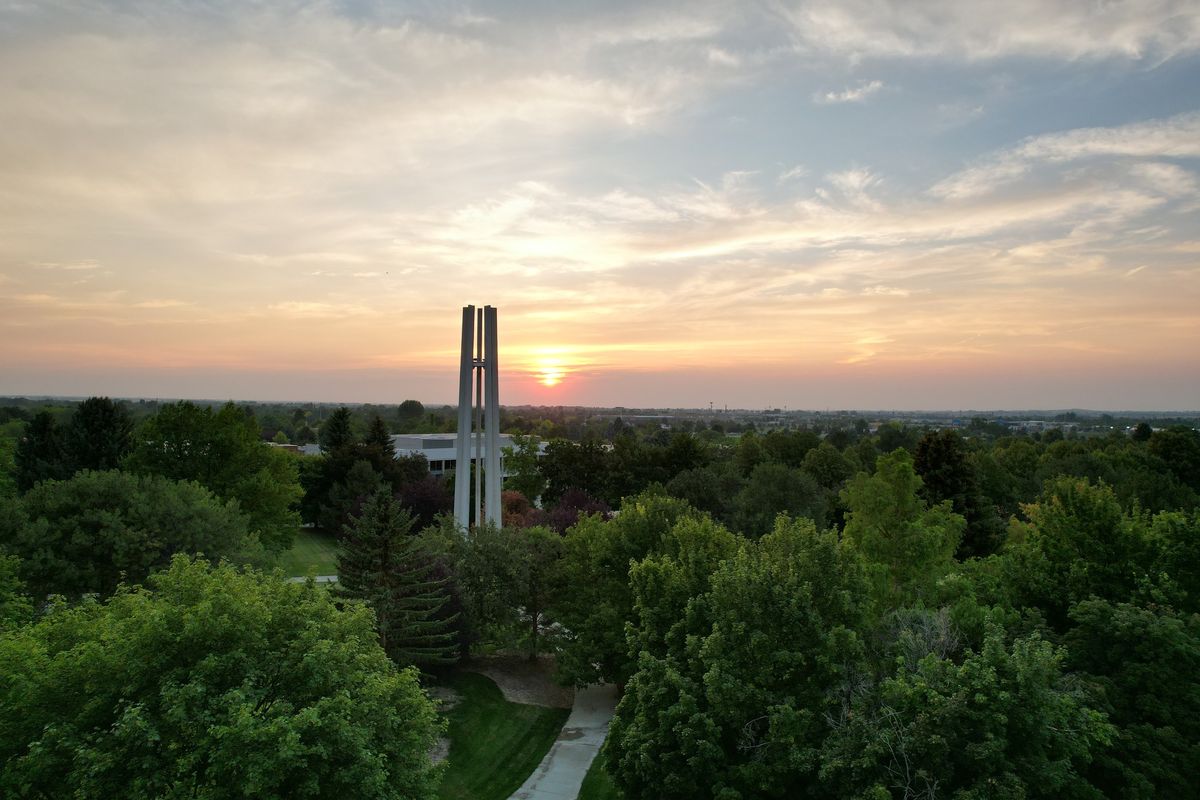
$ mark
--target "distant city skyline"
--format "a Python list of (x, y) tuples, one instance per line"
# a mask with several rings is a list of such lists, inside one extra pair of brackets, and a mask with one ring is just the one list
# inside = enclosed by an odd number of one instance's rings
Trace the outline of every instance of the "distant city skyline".
[(503, 313), (499, 389), (506, 405), (790, 408), (1196, 410), (1200, 402), (1200, 12), (1196, 3), (897, 2), (572, 4), (168, 3), (0, 4), (0, 394), (454, 403), (460, 307), (494, 304)]

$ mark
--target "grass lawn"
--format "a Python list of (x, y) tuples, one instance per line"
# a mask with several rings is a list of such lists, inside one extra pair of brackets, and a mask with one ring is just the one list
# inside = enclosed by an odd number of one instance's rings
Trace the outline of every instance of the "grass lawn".
[(592, 763), (584, 779), (577, 800), (621, 800), (622, 795), (603, 768), (605, 760), (603, 754), (598, 754)]
[(447, 767), (439, 792), (441, 800), (506, 800), (534, 770), (556, 739), (570, 710), (507, 702), (494, 682), (482, 675), (465, 672), (451, 676), (443, 682), (459, 694), (461, 699), (448, 713), (450, 746)]
[(337, 571), (336, 565), (339, 546), (336, 540), (330, 535), (308, 528), (301, 528), (297, 531), (293, 547), (279, 556), (278, 565), (289, 576), (306, 576), (311, 570), (317, 575), (334, 575)]

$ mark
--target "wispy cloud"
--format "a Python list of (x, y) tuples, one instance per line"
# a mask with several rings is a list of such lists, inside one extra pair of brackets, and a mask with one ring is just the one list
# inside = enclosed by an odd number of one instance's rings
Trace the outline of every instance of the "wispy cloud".
[[(1105, 128), (1085, 128), (1030, 137), (1014, 148), (1003, 150), (937, 183), (929, 190), (936, 196), (951, 199), (963, 199), (986, 193), (1027, 174), (1039, 163), (1059, 164), (1094, 157), (1158, 158), (1167, 157), (1200, 157), (1200, 113), (1190, 112), (1165, 119), (1153, 120)], [(1178, 167), (1165, 166), (1149, 168), (1157, 171), (1160, 178), (1170, 175), (1177, 184), (1181, 173)], [(1144, 175), (1147, 167), (1139, 167)]]
[(1162, 60), (1200, 49), (1200, 9), (1190, 0), (1149, 0), (1145, 2), (1096, 4), (1026, 0), (1003, 3), (966, 3), (947, 0), (811, 0), (783, 4), (782, 14), (792, 26), (797, 46), (805, 51), (829, 52), (855, 57), (955, 58), (977, 60), (1021, 56), (1068, 59), (1112, 58)]
[(833, 104), (862, 102), (885, 87), (881, 80), (872, 80), (870, 81), (863, 81), (854, 86), (836, 91), (828, 91), (815, 93), (812, 100), (819, 104)]

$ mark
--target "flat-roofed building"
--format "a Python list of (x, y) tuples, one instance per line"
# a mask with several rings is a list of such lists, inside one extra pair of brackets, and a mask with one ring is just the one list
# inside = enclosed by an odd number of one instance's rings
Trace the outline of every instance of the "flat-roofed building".
[[(420, 453), (425, 456), (429, 464), (430, 472), (435, 475), (443, 475), (456, 470), (456, 456), (457, 433), (428, 433), (426, 434), (398, 434), (391, 437), (397, 456), (407, 456)], [(470, 456), (473, 460), (478, 457), (487, 458), (487, 437), (472, 437), (470, 443)], [(504, 449), (515, 446), (511, 434), (498, 434), (500, 450), (502, 474), (506, 474), (503, 455)], [(538, 450), (544, 449), (544, 444)]]

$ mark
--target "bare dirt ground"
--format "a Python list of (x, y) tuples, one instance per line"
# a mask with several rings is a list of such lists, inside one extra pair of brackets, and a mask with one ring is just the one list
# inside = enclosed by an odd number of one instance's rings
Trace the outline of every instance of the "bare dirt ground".
[(478, 658), (464, 665), (464, 669), (482, 674), (494, 681), (508, 701), (558, 708), (572, 708), (575, 694), (574, 688), (561, 686), (553, 681), (554, 662), (551, 657), (544, 656), (532, 661), (522, 656), (503, 655)]

